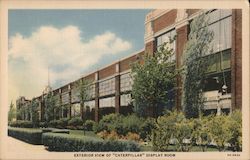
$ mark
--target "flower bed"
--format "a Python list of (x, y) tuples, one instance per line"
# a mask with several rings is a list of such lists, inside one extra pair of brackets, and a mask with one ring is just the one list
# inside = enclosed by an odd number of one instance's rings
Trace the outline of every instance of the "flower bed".
[(96, 138), (85, 136), (80, 136), (67, 134), (55, 133), (44, 133), (42, 136), (42, 141), (44, 145), (45, 146), (51, 151), (71, 152), (86, 151), (139, 151), (140, 149), (139, 145), (137, 143), (130, 141), (107, 140), (104, 140)]

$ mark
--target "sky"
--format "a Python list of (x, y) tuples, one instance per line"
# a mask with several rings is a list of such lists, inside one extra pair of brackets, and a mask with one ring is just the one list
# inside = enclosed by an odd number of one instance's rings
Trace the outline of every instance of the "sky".
[(79, 78), (83, 75), (94, 71), (124, 57), (128, 56), (144, 47), (144, 23), (146, 14), (151, 10), (113, 10), (109, 9), (103, 10), (90, 10), (84, 9), (82, 10), (9, 10), (8, 21), (8, 73), (9, 103), (16, 100), (20, 96), (24, 96), (29, 99), (40, 95), (48, 83), (48, 69), (49, 71), (50, 83), (53, 89), (68, 83)]

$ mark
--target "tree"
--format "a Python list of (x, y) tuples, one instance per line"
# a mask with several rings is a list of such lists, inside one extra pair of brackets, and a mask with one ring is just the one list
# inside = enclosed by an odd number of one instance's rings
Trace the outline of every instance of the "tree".
[(56, 103), (55, 98), (52, 94), (52, 92), (48, 92), (46, 96), (45, 97), (45, 102), (44, 100), (45, 106), (45, 115), (44, 113), (45, 117), (45, 122), (48, 123), (50, 123), (48, 122), (54, 119), (54, 113), (55, 101)]
[(162, 107), (168, 105), (169, 109), (172, 107), (173, 97), (175, 86), (176, 77), (178, 73), (175, 67), (175, 62), (170, 60), (171, 56), (173, 56), (173, 50), (168, 47), (166, 42), (159, 50), (155, 52), (154, 56), (146, 55), (144, 57), (144, 64), (140, 64), (140, 62), (136, 62), (136, 63), (132, 65), (132, 77), (134, 82), (132, 88), (132, 95), (135, 103), (135, 107), (134, 109), (137, 114), (141, 116), (147, 116), (152, 114), (147, 112), (151, 110), (153, 113), (153, 117), (158, 117), (159, 113), (161, 113), (164, 108)]
[(11, 103), (9, 107), (8, 118), (9, 123), (10, 122), (13, 121), (14, 118), (16, 118), (16, 110), (12, 101), (11, 102)]
[(184, 82), (184, 108), (187, 118), (198, 117), (202, 111), (204, 107), (204, 99), (203, 95), (204, 83), (205, 74), (208, 68), (208, 60), (202, 57), (212, 52), (210, 48), (210, 44), (213, 38), (213, 32), (208, 29), (208, 24), (209, 20), (205, 13), (203, 13), (197, 17), (193, 20), (190, 26), (190, 32), (187, 43), (184, 50), (185, 59), (184, 62), (185, 67)]
[(85, 102), (91, 98), (89, 93), (90, 87), (90, 82), (86, 80), (81, 79), (83, 80), (79, 81), (78, 87), (79, 91), (80, 106), (81, 108), (81, 118), (84, 119), (85, 117), (83, 113), (84, 107), (84, 102)]
[(38, 125), (39, 121), (39, 116), (38, 109), (39, 105), (37, 101), (33, 100), (32, 100), (30, 104), (31, 121), (32, 121), (34, 127), (36, 127)]

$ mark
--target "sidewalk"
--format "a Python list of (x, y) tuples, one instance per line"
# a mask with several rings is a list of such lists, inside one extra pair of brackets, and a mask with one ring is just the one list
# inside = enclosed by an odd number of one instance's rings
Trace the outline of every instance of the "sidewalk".
[(32, 153), (36, 152), (43, 153), (48, 153), (48, 152), (43, 145), (33, 145), (22, 141), (9, 136), (8, 137), (7, 139), (6, 139), (8, 143), (8, 150), (12, 152), (20, 152), (29, 154)]

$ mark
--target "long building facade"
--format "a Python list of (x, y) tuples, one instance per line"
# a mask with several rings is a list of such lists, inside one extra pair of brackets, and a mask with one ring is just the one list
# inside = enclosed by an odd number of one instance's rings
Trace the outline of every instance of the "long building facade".
[[(144, 38), (145, 46), (142, 50), (132, 54), (130, 56), (115, 62), (99, 70), (84, 76), (77, 80), (67, 84), (59, 88), (51, 90), (56, 100), (56, 105), (59, 110), (55, 111), (56, 114), (55, 119), (61, 118), (79, 116), (98, 121), (104, 115), (111, 113), (116, 113), (127, 114), (133, 112), (133, 105), (131, 92), (133, 81), (131, 77), (131, 64), (137, 61), (143, 62), (142, 58), (144, 54), (154, 55), (155, 51), (165, 42), (169, 41), (170, 37), (176, 37), (170, 47), (174, 50), (175, 54), (171, 59), (176, 62), (176, 68), (180, 68), (183, 64), (183, 50), (187, 41), (191, 23), (193, 18), (205, 10), (193, 9), (168, 9), (166, 10), (154, 10), (147, 14), (145, 18), (145, 34)], [(235, 109), (241, 109), (242, 105), (242, 14), (241, 10), (235, 9), (215, 10), (207, 10), (210, 22), (208, 27), (214, 32), (214, 38), (212, 42), (213, 53), (204, 56), (209, 59), (209, 69), (206, 76), (204, 95), (206, 99), (205, 104), (206, 113), (215, 112), (219, 114), (222, 112), (230, 112)], [(88, 93), (91, 98), (84, 103), (85, 109), (81, 108), (80, 104), (78, 84), (82, 79), (91, 81)], [(177, 89), (175, 99), (175, 108), (181, 110), (183, 100), (182, 81), (181, 77), (177, 77)], [(39, 103), (39, 117), (40, 121), (44, 121), (44, 98), (47, 93), (43, 93), (34, 99)], [(26, 107), (31, 102), (24, 97), (20, 97), (16, 102), (17, 110)], [(16, 118), (29, 120), (29, 113)]]

